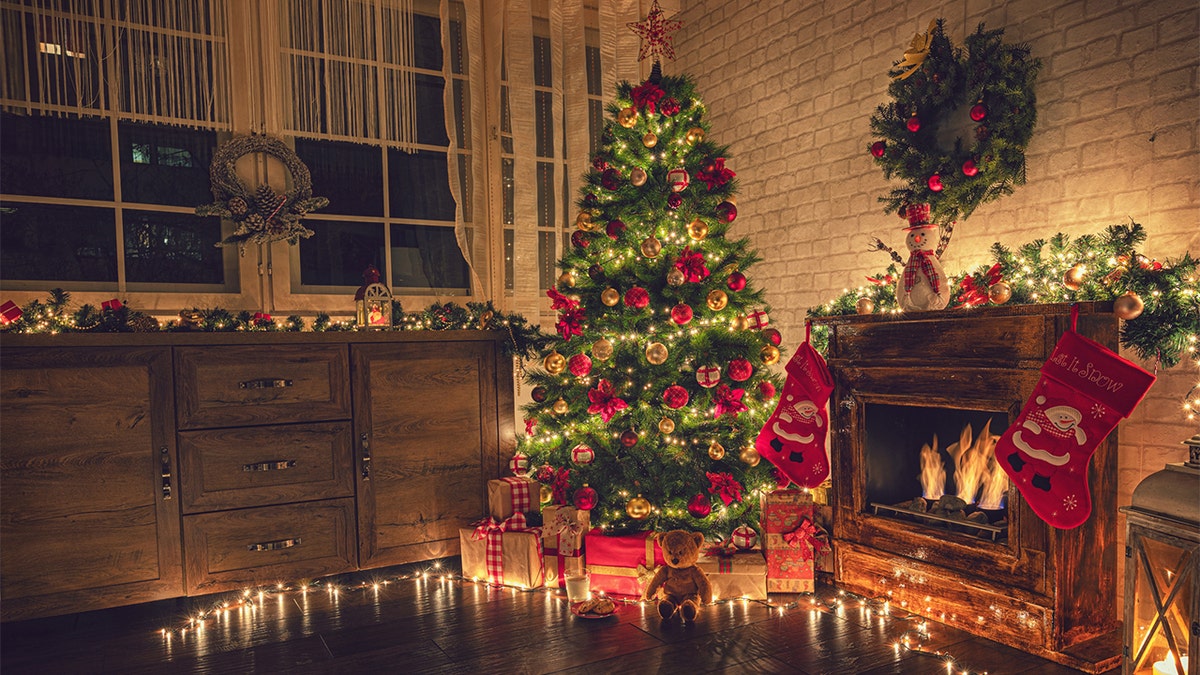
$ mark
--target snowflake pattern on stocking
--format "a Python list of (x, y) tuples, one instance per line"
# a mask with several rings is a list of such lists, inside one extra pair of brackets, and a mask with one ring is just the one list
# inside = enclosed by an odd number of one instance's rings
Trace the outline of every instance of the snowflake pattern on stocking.
[(1076, 495), (1067, 495), (1063, 500), (1063, 509), (1067, 511), (1074, 510), (1078, 505), (1078, 501)]
[(1106, 413), (1105, 407), (1097, 403), (1093, 405), (1091, 410), (1091, 414), (1094, 419), (1100, 419), (1104, 417)]

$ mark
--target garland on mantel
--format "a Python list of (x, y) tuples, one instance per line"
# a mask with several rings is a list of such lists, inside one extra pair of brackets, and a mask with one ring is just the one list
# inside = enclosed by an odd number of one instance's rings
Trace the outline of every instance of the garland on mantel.
[[(24, 334), (168, 332), (323, 332), (368, 330), (346, 320), (333, 320), (328, 313), (318, 313), (308, 328), (302, 316), (291, 315), (280, 321), (260, 312), (232, 311), (221, 308), (182, 310), (178, 319), (163, 323), (145, 313), (133, 310), (117, 299), (105, 301), (100, 308), (86, 303), (74, 311), (69, 310), (70, 294), (61, 288), (54, 288), (45, 302), (33, 300), (0, 323), (2, 332)], [(430, 330), (498, 330), (506, 332), (505, 353), (529, 359), (538, 355), (552, 338), (518, 314), (498, 312), (491, 302), (468, 302), (465, 307), (449, 303), (435, 303), (425, 310), (405, 313), (399, 302), (393, 300), (393, 331)]]

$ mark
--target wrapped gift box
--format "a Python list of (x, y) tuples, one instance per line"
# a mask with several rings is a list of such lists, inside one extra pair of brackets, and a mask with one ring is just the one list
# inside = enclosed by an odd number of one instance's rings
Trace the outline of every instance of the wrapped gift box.
[(584, 560), (582, 550), (577, 551), (574, 555), (565, 555), (556, 549), (543, 549), (543, 557), (545, 576), (545, 586), (565, 588), (565, 577), (567, 573), (582, 570), (584, 566)]
[(763, 495), (762, 500), (762, 523), (764, 535), (763, 547), (767, 566), (767, 592), (772, 593), (789, 593), (814, 592), (814, 546), (810, 535), (813, 524), (814, 506), (811, 493), (800, 490), (777, 490)]
[[(460, 528), (460, 540), (462, 571), (464, 576), (487, 580), (491, 583), (505, 584), (527, 588), (542, 586), (544, 581), (543, 553), (541, 546), (541, 532), (537, 527), (515, 531), (500, 531), (485, 524), (474, 528)], [(489, 568), (489, 538), (494, 538), (499, 545)], [(486, 522), (495, 525), (497, 521), (490, 520)]]
[(583, 535), (590, 529), (590, 513), (571, 506), (550, 505), (543, 508), (542, 539), (546, 573), (546, 585), (551, 586), (565, 587), (564, 574), (568, 571), (583, 569)]
[(762, 550), (755, 549), (747, 551), (740, 551), (730, 554), (707, 553), (698, 560), (697, 566), (705, 572), (713, 588), (713, 600), (748, 597), (750, 599), (767, 600), (767, 565)]
[(826, 539), (830, 546), (817, 547), (815, 561), (815, 571), (833, 574), (834, 570), (832, 544), (832, 507), (829, 501), (829, 495), (832, 488), (829, 480), (827, 480), (816, 488), (811, 489), (814, 505), (814, 522), (828, 534)]
[(591, 587), (592, 591), (601, 590), (609, 594), (641, 597), (644, 589), (652, 578), (657, 566), (665, 564), (662, 551), (653, 537), (654, 533), (646, 532), (623, 535), (606, 535), (599, 528), (589, 531), (585, 536), (585, 560), (591, 576)]
[(516, 513), (523, 513), (535, 510), (539, 503), (540, 496), (538, 483), (531, 478), (525, 477), (510, 476), (505, 478), (489, 480), (487, 484), (489, 515), (499, 521), (506, 519)]

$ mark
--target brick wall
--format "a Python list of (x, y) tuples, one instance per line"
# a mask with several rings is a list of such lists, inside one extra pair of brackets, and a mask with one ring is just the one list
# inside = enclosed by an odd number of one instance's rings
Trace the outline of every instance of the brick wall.
[[(891, 189), (866, 151), (870, 136), (868, 121), (876, 106), (887, 101), (888, 68), (932, 18), (943, 16), (950, 39), (957, 45), (982, 22), (1005, 31), (1006, 42), (1027, 42), (1044, 63), (1037, 86), (1039, 121), (1027, 154), (1028, 183), (1011, 196), (983, 206), (957, 226), (943, 261), (951, 273), (990, 262), (989, 247), (995, 241), (1014, 246), (1061, 231), (1076, 237), (1132, 218), (1146, 226), (1149, 235), (1143, 253), (1161, 259), (1200, 254), (1200, 154), (1197, 119), (1200, 108), (1200, 7), (1192, 0), (1013, 0), (999, 4), (984, 0), (884, 2), (684, 0), (675, 44), (678, 60), (665, 66), (668, 73), (691, 73), (709, 110), (713, 140), (731, 146), (731, 166), (740, 179), (738, 233), (748, 235), (765, 258), (750, 274), (767, 292), (774, 324), (779, 325), (790, 347), (802, 340), (804, 312), (887, 266), (887, 254), (866, 251), (873, 236), (904, 250), (900, 219), (884, 213), (876, 198)], [(1181, 397), (1197, 379), (1196, 371), (1184, 365), (1165, 372), (1135, 414), (1121, 425), (1119, 505), (1128, 505), (1133, 488), (1146, 475), (1186, 456), (1179, 442), (1200, 430), (1181, 416)]]

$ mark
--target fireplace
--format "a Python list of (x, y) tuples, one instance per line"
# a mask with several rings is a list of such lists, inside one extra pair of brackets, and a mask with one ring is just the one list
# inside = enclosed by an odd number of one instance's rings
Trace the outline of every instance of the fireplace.
[[(1016, 416), (1037, 381), (1040, 368), (1070, 321), (1066, 304), (980, 308), (971, 310), (821, 318), (816, 322), (830, 330), (828, 361), (836, 383), (831, 403), (831, 467), (835, 580), (842, 588), (871, 597), (889, 596), (891, 604), (1087, 672), (1102, 672), (1118, 664), (1122, 638), (1116, 608), (1116, 431), (1097, 448), (1088, 470), (1094, 510), (1088, 521), (1073, 530), (1057, 530), (1040, 521), (996, 465), (991, 448)], [(1115, 350), (1118, 324), (1108, 303), (1084, 303), (1078, 331)]]

